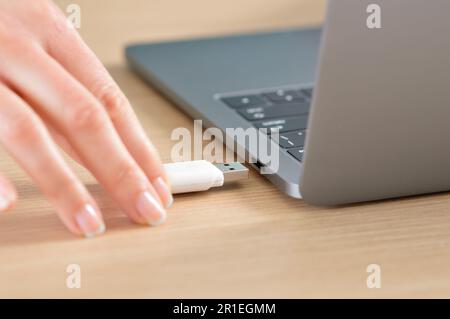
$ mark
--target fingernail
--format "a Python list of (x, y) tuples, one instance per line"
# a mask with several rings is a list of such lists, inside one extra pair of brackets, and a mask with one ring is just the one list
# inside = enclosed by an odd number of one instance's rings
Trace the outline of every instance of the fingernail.
[(13, 196), (12, 196), (6, 192), (0, 190), (0, 211), (4, 211), (8, 209), (12, 204), (13, 200)]
[(157, 226), (163, 224), (166, 219), (166, 212), (157, 199), (156, 199), (148, 192), (143, 192), (139, 197), (137, 201), (137, 209), (143, 218), (147, 221), (149, 225), (153, 226)]
[(105, 232), (105, 227), (104, 223), (96, 210), (93, 206), (88, 204), (76, 215), (76, 220), (81, 230), (86, 238), (92, 238), (102, 234)]
[(170, 208), (173, 204), (174, 200), (169, 188), (163, 178), (159, 177), (153, 181), (153, 185), (155, 189), (159, 195), (164, 204), (166, 208)]

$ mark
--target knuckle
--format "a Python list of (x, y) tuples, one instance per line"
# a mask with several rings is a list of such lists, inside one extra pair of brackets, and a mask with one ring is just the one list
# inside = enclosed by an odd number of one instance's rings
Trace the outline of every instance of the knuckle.
[(129, 112), (128, 101), (120, 90), (113, 84), (108, 84), (99, 87), (99, 89), (95, 90), (94, 94), (99, 100), (105, 108), (108, 114), (113, 122), (121, 118), (128, 116)]
[(52, 8), (47, 14), (47, 22), (49, 29), (49, 35), (53, 35), (53, 38), (58, 39), (74, 33), (74, 30), (68, 19), (66, 17), (58, 8)]
[(106, 119), (102, 110), (102, 109), (93, 103), (86, 103), (71, 109), (71, 114), (69, 117), (69, 124), (71, 128), (76, 131), (90, 131), (97, 130), (106, 125)]
[(65, 16), (51, 0), (21, 0), (14, 6), (5, 10), (0, 10), (0, 37), (3, 48), (4, 41), (16, 43), (17, 36), (27, 38), (29, 42), (31, 38), (39, 38), (38, 34), (43, 30), (47, 31), (52, 30), (56, 22), (60, 23), (61, 21), (65, 20)]
[(130, 185), (130, 183), (135, 183), (138, 181), (142, 180), (142, 178), (141, 174), (137, 168), (131, 163), (127, 161), (119, 164), (116, 170), (114, 171), (115, 173), (112, 180), (113, 185)]
[(27, 114), (21, 114), (16, 116), (9, 121), (4, 133), (7, 140), (22, 144), (31, 143), (40, 137), (40, 132), (39, 127), (33, 117)]
[(10, 49), (15, 52), (25, 51), (29, 48), (30, 44), (31, 43), (27, 42), (25, 38), (19, 35), (20, 36), (14, 35), (15, 36), (5, 35), (2, 39), (2, 43), (4, 48)]
[(45, 27), (50, 34), (57, 34), (65, 31), (69, 29), (69, 24), (64, 14), (57, 6), (53, 1), (49, 0), (27, 0), (28, 17), (34, 21), (39, 21), (41, 26)]
[(39, 48), (38, 44), (36, 42), (32, 41), (27, 37), (16, 37), (12, 45), (17, 51), (16, 52), (21, 54), (25, 54), (35, 59)]
[(35, 42), (24, 36), (18, 35), (20, 36), (8, 36), (2, 37), (2, 45), (3, 49), (11, 55), (15, 56), (19, 55), (24, 58), (30, 58), (35, 59), (38, 52), (38, 46)]
[(55, 200), (59, 200), (64, 198), (71, 197), (78, 193), (77, 184), (77, 180), (74, 178), (64, 176), (63, 178), (57, 179), (50, 183), (48, 187), (44, 190), (47, 197)]

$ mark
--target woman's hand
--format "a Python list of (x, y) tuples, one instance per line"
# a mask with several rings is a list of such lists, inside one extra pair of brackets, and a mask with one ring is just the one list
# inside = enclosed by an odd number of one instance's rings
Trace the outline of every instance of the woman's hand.
[[(93, 198), (65, 162), (57, 147), (56, 143), (91, 172), (132, 220), (141, 224), (159, 225), (166, 219), (165, 209), (171, 205), (172, 199), (165, 174), (157, 152), (146, 136), (126, 98), (103, 66), (82, 40), (74, 28), (70, 26), (62, 12), (49, 0), (0, 0), (0, 142), (35, 181), (57, 210), (63, 222), (73, 233), (90, 237), (100, 234), (105, 228), (102, 216)], [(15, 189), (9, 181), (0, 177), (0, 210), (6, 210), (12, 207), (17, 197)]]

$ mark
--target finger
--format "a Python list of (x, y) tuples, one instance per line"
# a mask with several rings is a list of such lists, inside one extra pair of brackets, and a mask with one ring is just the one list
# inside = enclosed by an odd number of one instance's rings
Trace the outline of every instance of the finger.
[(76, 234), (82, 234), (88, 237), (99, 235), (105, 230), (103, 219), (95, 203), (83, 185), (75, 176), (64, 161), (50, 137), (43, 124), (33, 111), (14, 93), (4, 86), (0, 84), (0, 141), (8, 151), (20, 164), (35, 181), (43, 192), (55, 206), (62, 220), (69, 230)]
[(15, 204), (17, 200), (17, 192), (14, 186), (13, 185), (7, 178), (0, 174), (0, 212), (4, 212), (10, 210)]
[(0, 63), (1, 68), (15, 87), (32, 104), (36, 111), (64, 135), (90, 171), (107, 190), (127, 214), (136, 222), (157, 225), (165, 221), (166, 213), (160, 202), (159, 197), (145, 175), (126, 149), (114, 128), (104, 108), (91, 94), (58, 63), (39, 47), (22, 43), (21, 51), (26, 53), (12, 57), (14, 50), (3, 50), (11, 55), (6, 54), (6, 59), (14, 62)]
[(133, 110), (128, 100), (100, 61), (84, 42), (75, 30), (71, 28), (66, 28), (65, 31), (61, 32), (49, 42), (47, 46), (50, 54), (58, 61), (104, 105), (113, 123), (123, 142), (131, 154), (143, 170), (158, 192), (163, 201), (167, 207), (171, 206), (173, 201), (168, 180), (158, 153), (146, 135)]
[[(86, 167), (82, 161), (80, 157), (70, 143), (52, 124), (45, 120), (45, 118), (42, 119), (47, 130), (53, 140), (65, 153), (79, 164)], [(32, 104), (32, 102), (26, 100), (26, 97), (16, 93), (19, 92), (14, 92), (28, 105)], [(8, 81), (2, 77), (0, 73), (0, 83), (7, 83)]]

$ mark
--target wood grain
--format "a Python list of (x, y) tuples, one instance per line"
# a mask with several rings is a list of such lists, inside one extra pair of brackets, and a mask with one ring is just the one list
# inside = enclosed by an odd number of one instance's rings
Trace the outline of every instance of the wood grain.
[[(177, 196), (167, 224), (156, 229), (132, 225), (86, 171), (72, 163), (73, 167), (95, 196), (105, 215), (108, 230), (104, 237), (93, 240), (80, 240), (68, 233), (59, 221), (52, 208), (29, 179), (3, 152), (0, 156), (0, 170), (13, 180), (19, 190), (20, 201), (14, 211), (0, 217), (0, 297), (183, 297), (448, 297), (450, 293), (450, 196), (445, 194), (379, 202), (331, 209), (310, 207), (301, 201), (289, 198), (276, 191), (270, 183), (252, 171), (250, 179), (236, 187), (199, 194)], [(120, 57), (124, 44), (138, 40), (157, 40), (294, 26), (321, 22), (325, 2), (314, 0), (178, 1), (172, 0), (134, 1), (79, 0), (83, 14), (82, 35), (99, 55), (130, 99), (148, 133), (160, 151), (164, 160), (169, 161), (171, 147), (170, 132), (177, 127), (192, 127), (192, 120), (143, 83), (127, 69)], [(382, 288), (373, 290), (366, 287), (366, 266), (374, 263), (382, 266)], [(78, 263), (82, 268), (82, 289), (66, 288), (66, 266)], [(57, 1), (63, 8), (69, 1)]]

